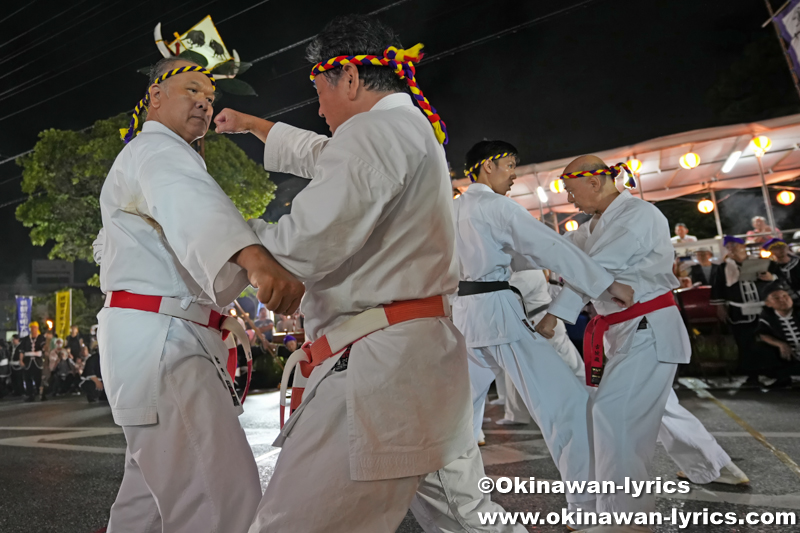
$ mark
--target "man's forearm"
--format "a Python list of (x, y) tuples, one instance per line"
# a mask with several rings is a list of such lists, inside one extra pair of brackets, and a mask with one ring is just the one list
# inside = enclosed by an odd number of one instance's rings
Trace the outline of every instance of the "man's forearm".
[(247, 120), (247, 129), (264, 143), (268, 135), (275, 123), (270, 121), (253, 116), (249, 116)]

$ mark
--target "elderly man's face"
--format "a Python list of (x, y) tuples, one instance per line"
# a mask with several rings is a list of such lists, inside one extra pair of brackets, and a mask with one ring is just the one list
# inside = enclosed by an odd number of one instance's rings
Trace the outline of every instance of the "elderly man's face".
[(333, 134), (339, 126), (351, 117), (348, 111), (350, 103), (348, 96), (348, 81), (344, 75), (340, 76), (337, 81), (336, 86), (330, 83), (327, 76), (323, 75), (318, 75), (314, 81), (318, 95), (319, 103), (319, 116), (324, 118), (330, 130)]
[(785, 313), (789, 311), (793, 308), (793, 301), (787, 292), (783, 290), (778, 290), (769, 294), (765, 302), (766, 306), (781, 312)]
[(292, 352), (296, 351), (297, 349), (297, 341), (295, 340), (291, 340), (286, 343), (286, 345), (287, 349)]
[(765, 231), (766, 227), (766, 224), (763, 218), (756, 218), (752, 220), (753, 227), (757, 232), (761, 232)]
[(682, 225), (677, 225), (675, 228), (675, 234), (681, 238), (685, 238), (688, 234), (688, 230), (686, 226)]
[[(151, 98), (150, 109), (157, 109), (157, 120), (175, 132), (185, 140), (190, 143), (204, 136), (208, 129), (213, 112), (214, 88), (207, 76), (198, 72), (190, 72), (174, 76), (157, 85), (153, 85), (150, 89)], [(178, 68), (192, 64), (188, 62), (176, 62), (171, 68)]]
[(573, 178), (564, 180), (565, 191), (568, 193), (568, 201), (573, 204), (580, 210), (588, 214), (593, 215), (597, 212), (602, 196), (602, 178), (598, 177), (588, 177), (584, 178)]
[(744, 261), (747, 257), (747, 250), (745, 245), (740, 243), (731, 243), (728, 247), (731, 257), (736, 261), (740, 262)]

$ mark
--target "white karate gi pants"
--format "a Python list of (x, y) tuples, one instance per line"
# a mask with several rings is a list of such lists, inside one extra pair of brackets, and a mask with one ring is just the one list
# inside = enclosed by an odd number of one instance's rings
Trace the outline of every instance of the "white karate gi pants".
[[(607, 363), (600, 385), (589, 401), (592, 447), (595, 469), (594, 479), (601, 482), (612, 481), (618, 486), (624, 485), (625, 476), (638, 482), (652, 479), (648, 472), (655, 451), (656, 441), (675, 372), (678, 364), (660, 362), (657, 357), (654, 334), (651, 328), (635, 331), (631, 348), (628, 353), (612, 355)], [(632, 494), (617, 493), (613, 494), (602, 494), (597, 496), (597, 512), (655, 512), (655, 495), (644, 493), (635, 499)]]
[(501, 506), (491, 501), (489, 494), (481, 494), (477, 489), (480, 479), (485, 476), (481, 455), (478, 447), (476, 443), (468, 452), (438, 471), (424, 476), (410, 509), (425, 533), (525, 533), (526, 529), (521, 525), (502, 525), (498, 523), (494, 525), (481, 525), (478, 514), (505, 512)]
[(312, 400), (308, 402), (284, 444), (274, 471), (258, 509), (249, 533), (283, 533), (287, 532), (320, 533), (394, 533), (405, 516), (420, 482), (421, 476), (369, 481), (352, 481), (350, 473), (349, 446), (346, 400), (346, 370), (338, 372), (332, 372), (320, 382)]
[(124, 476), (115, 502), (111, 508), (108, 533), (210, 533), (214, 532), (243, 533), (248, 530), (261, 495), (257, 466), (229, 394), (221, 382), (215, 367), (188, 326), (178, 319), (174, 319), (168, 333), (159, 369), (158, 404), (158, 423), (149, 425), (123, 427), (127, 443)]
[[(537, 334), (525, 332), (517, 342), (483, 347), (468, 348), (470, 359), (469, 370), (473, 396), (474, 422), (473, 427), (476, 441), (481, 429), (486, 395), (495, 375), (492, 369), (499, 366), (506, 372), (542, 432), (543, 438), (563, 479), (571, 481), (592, 481), (591, 474), (587, 412), (588, 390), (575, 379), (574, 374), (545, 339)], [(595, 495), (566, 494), (571, 509), (578, 507), (586, 511), (593, 511)]]
[(721, 447), (700, 421), (680, 404), (674, 390), (670, 390), (658, 435), (658, 439), (672, 459), (693, 483), (703, 484), (708, 483), (719, 477), (721, 469), (731, 461), (730, 457)]
[[(577, 349), (569, 338), (564, 323), (558, 319), (552, 339), (548, 339), (548, 343), (554, 348), (556, 352), (579, 380), (581, 384), (585, 383), (585, 367)], [(504, 418), (511, 421), (527, 425), (532, 419), (522, 398), (513, 385), (510, 377), (504, 373), (503, 381), (506, 400)], [(533, 322), (536, 323), (544, 317), (546, 310), (533, 316)]]

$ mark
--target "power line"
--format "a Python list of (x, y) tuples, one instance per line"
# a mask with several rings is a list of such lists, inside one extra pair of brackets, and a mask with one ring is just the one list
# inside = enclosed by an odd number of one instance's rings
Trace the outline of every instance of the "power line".
[(262, 0), (262, 1), (255, 4), (236, 13), (227, 17), (224, 19), (217, 22), (216, 25), (221, 24), (233, 18), (265, 3), (269, 1), (270, 0)]
[(0, 204), (0, 209), (6, 207), (16, 204), (24, 202), (32, 198), (40, 196), (45, 193), (40, 192), (30, 195), (31, 196), (21, 198)]
[[(117, 2), (111, 3), (100, 9), (95, 9), (93, 13), (87, 16), (83, 16), (73, 24), (51, 35), (44, 39), (38, 40), (33, 44), (12, 55), (6, 57), (0, 60), (0, 65), (1, 65), (23, 54), (27, 54), (31, 49), (41, 45), (53, 39), (76, 26), (81, 24), (87, 21), (106, 10), (122, 2), (124, 0), (117, 0)], [(131, 11), (137, 8), (133, 8), (128, 11)]]
[[(316, 34), (309, 37), (289, 45), (248, 62), (254, 64), (280, 54), (309, 42), (313, 40), (318, 35)], [(410, 0), (399, 0), (388, 5), (371, 12), (367, 15), (375, 15), (382, 12), (409, 1)]]
[(1, 20), (0, 19), (0, 24), (1, 24), (18, 13), (26, 8), (31, 6), (37, 0), (32, 0), (31, 2), (18, 9), (12, 13), (8, 15)]
[[(105, 47), (101, 53), (94, 55), (79, 63), (75, 63), (68, 67), (60, 71), (54, 73), (50, 72), (46, 73), (52, 75), (31, 87), (54, 78), (75, 68), (109, 53), (129, 43), (123, 42), (111, 48)], [(0, 76), (1, 80), (17, 71), (29, 66), (34, 62), (50, 55), (54, 52), (68, 45), (65, 44), (50, 51), (45, 55), (27, 62), (21, 66)], [(110, 41), (108, 44), (121, 40), (131, 34), (137, 32), (151, 23), (145, 23), (125, 33)], [(164, 16), (173, 12), (192, 2), (192, 0), (188, 0), (182, 4), (171, 9), (161, 15)], [(190, 11), (191, 12), (204, 7), (217, 0), (212, 0)], [(110, 22), (125, 15), (127, 11), (109, 21)], [(86, 57), (88, 53), (74, 58), (77, 60)]]
[[(494, 39), (500, 38), (520, 30), (581, 7), (582, 7), (599, 0), (586, 0), (551, 13), (541, 16), (518, 25), (469, 42), (463, 45), (460, 45), (445, 51), (425, 57), (422, 62), (426, 64), (474, 47)], [(289, 112), (309, 105), (317, 101), (317, 98), (311, 98), (302, 102), (296, 103), (263, 115), (262, 118), (267, 118), (276, 117)]]
[(5, 185), (3, 184), (9, 183), (16, 180), (21, 178), (22, 176), (22, 174), (20, 174), (16, 176), (5, 180), (1, 182), (0, 181), (0, 186)]
[(85, 2), (87, 0), (79, 0), (78, 2), (70, 6), (63, 11), (49, 18), (35, 26), (22, 33), (0, 45), (0, 49), (38, 28), (50, 21), (60, 16), (70, 10)]

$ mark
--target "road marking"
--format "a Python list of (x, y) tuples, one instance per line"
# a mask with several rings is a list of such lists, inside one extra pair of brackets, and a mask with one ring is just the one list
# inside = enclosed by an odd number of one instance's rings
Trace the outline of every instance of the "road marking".
[(784, 452), (774, 446), (759, 432), (736, 414), (726, 405), (715, 397), (707, 390), (707, 386), (699, 380), (695, 378), (680, 378), (679, 382), (695, 392), (699, 397), (711, 400), (761, 444), (769, 450), (796, 475), (800, 476), (800, 467)]
[(281, 449), (282, 448), (277, 448), (277, 449), (267, 452), (255, 458), (256, 463), (259, 464), (265, 461), (269, 458), (280, 453)]
[(65, 444), (56, 442), (72, 439), (122, 434), (122, 429), (118, 427), (110, 428), (91, 428), (19, 427), (0, 427), (0, 430), (13, 431), (51, 431), (55, 430), (61, 432), (0, 439), (0, 446), (7, 446), (55, 449), (62, 450), (114, 454), (125, 454), (125, 448), (107, 447)]

